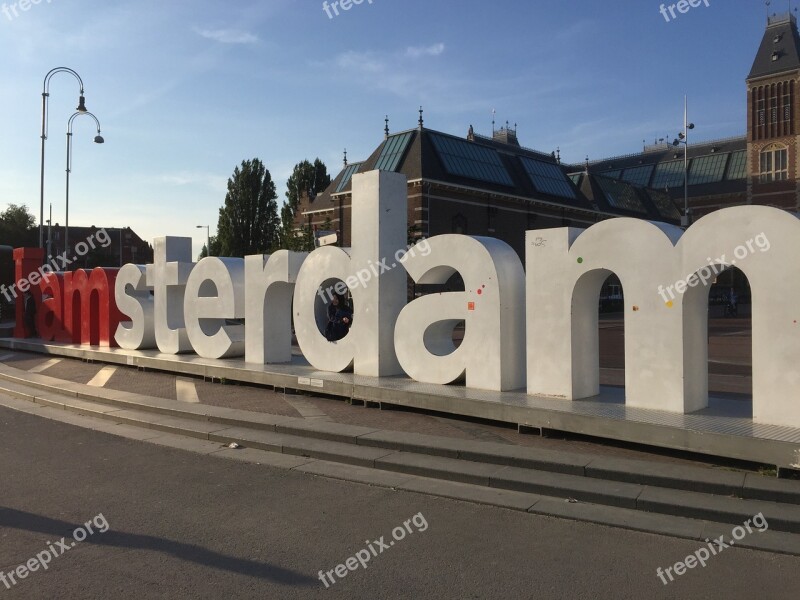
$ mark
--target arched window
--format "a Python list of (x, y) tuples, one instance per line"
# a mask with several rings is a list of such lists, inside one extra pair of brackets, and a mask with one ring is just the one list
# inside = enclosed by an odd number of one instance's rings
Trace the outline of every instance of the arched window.
[(760, 158), (760, 182), (763, 183), (788, 179), (788, 152), (786, 147), (778, 144), (771, 144), (761, 151)]
[(463, 215), (459, 213), (452, 218), (452, 233), (459, 234), (467, 234), (467, 219)]

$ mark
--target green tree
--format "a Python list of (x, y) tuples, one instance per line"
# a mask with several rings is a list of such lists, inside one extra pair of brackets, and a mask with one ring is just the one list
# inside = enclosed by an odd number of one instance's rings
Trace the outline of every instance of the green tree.
[(296, 164), (291, 175), (287, 181), (286, 201), (281, 209), (281, 222), (280, 247), (287, 249), (299, 251), (308, 251), (313, 250), (314, 246), (313, 232), (309, 226), (302, 227), (302, 231), (298, 232), (294, 224), (301, 197), (306, 191), (312, 199), (328, 187), (331, 180), (326, 165), (317, 157), (312, 163), (306, 160)]
[(228, 182), (228, 189), (224, 205), (220, 208), (217, 229), (217, 235), (211, 245), (212, 254), (219, 256), (238, 257), (255, 254), (272, 252), (278, 246), (279, 224), (277, 208), (277, 193), (270, 173), (258, 158), (241, 162), (241, 168), (237, 166)]
[(8, 245), (15, 248), (20, 247), (34, 247), (38, 246), (38, 231), (36, 227), (36, 219), (29, 211), (26, 205), (9, 204), (5, 211), (0, 214), (0, 245)]

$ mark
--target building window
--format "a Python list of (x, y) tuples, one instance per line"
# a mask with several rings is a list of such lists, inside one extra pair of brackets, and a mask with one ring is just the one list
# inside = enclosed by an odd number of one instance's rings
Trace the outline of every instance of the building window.
[(770, 115), (770, 119), (771, 123), (778, 123), (778, 119), (777, 98), (772, 96), (770, 104), (771, 106)]
[(784, 122), (791, 122), (791, 103), (789, 94), (785, 94), (783, 97), (783, 113), (782, 117)]
[(487, 228), (489, 233), (495, 232), (497, 218), (497, 214), (498, 210), (497, 207), (489, 206), (487, 208)]
[(458, 214), (452, 218), (452, 233), (459, 234), (467, 234), (467, 220), (462, 214)]
[(776, 144), (772, 144), (764, 149), (760, 155), (760, 182), (765, 183), (775, 181), (779, 181), (788, 179), (788, 153), (787, 148)]
[(757, 102), (758, 125), (765, 125), (765, 100), (761, 97)]

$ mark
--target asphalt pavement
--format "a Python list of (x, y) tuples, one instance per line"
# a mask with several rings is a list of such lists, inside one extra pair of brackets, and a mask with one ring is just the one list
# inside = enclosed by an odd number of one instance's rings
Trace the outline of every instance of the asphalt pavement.
[[(664, 584), (657, 575), (702, 547), (695, 542), (558, 519), (330, 479), (148, 444), (0, 408), (0, 598), (395, 598), (568, 598), (572, 599), (709, 598), (795, 598), (800, 587), (800, 558), (734, 548), (727, 549)], [(36, 567), (36, 571), (17, 570), (23, 563)], [(46, 570), (40, 565), (50, 556)]]

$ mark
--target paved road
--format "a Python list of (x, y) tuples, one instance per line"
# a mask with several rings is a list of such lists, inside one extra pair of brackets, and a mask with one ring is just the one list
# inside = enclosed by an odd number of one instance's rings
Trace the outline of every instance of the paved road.
[[(519, 598), (619, 599), (664, 598), (749, 598), (756, 592), (765, 599), (796, 598), (800, 583), (800, 559), (732, 548), (665, 587), (656, 576), (656, 568), (672, 565), (697, 549), (698, 543), (556, 519), (321, 478), (132, 441), (0, 408), (0, 570), (5, 574), (52, 546), (58, 556), (8, 589), (0, 582), (0, 598), (281, 598), (422, 598), (448, 599)], [(317, 577), (367, 547), (368, 539), (378, 556), (326, 589)], [(57, 541), (66, 536), (68, 546), (73, 529), (94, 518), (93, 534), (64, 553)], [(380, 552), (379, 538), (389, 544), (393, 530), (417, 514), (403, 540)]]

